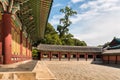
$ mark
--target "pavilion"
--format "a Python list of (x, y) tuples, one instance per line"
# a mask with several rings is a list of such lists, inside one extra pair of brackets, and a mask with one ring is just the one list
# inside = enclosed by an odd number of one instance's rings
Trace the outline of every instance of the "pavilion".
[(88, 61), (86, 60), (91, 59), (94, 61), (96, 61), (97, 59), (97, 61), (101, 60), (103, 63), (112, 64), (120, 64), (120, 38), (114, 38), (108, 45), (108, 46), (104, 48), (98, 47), (82, 46), (70, 46), (56, 45), (52, 45), (42, 44), (38, 45), (37, 50), (38, 48), (39, 54), (39, 60), (41, 60), (45, 58), (50, 59), (48, 60), (57, 59), (60, 61), (63, 59), (67, 59), (69, 60), (75, 58), (73, 59), (80, 60), (84, 60)]
[(32, 42), (36, 41), (43, 38), (44, 36), (44, 32), (48, 19), (52, 4), (53, 0), (0, 0), (0, 64), (9, 64), (21, 61), (23, 61), (27, 60), (32, 59), (32, 53), (31, 55), (32, 46)]
[(65, 59), (65, 58), (69, 60), (72, 58), (76, 58), (76, 60), (78, 60), (83, 59), (87, 61), (89, 59), (91, 59), (96, 60), (101, 59), (102, 55), (101, 52), (102, 54), (102, 48), (98, 47), (94, 47), (84, 46), (70, 46), (56, 45), (50, 45), (40, 44), (37, 48), (39, 51), (39, 55), (40, 53), (39, 58), (40, 60), (44, 58), (49, 58), (51, 60), (52, 59), (56, 59), (54, 58), (61, 60), (61, 59)]

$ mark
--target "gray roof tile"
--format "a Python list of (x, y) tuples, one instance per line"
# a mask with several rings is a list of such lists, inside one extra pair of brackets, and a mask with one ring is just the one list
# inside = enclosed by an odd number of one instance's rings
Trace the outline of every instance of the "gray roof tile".
[(38, 50), (43, 51), (55, 51), (68, 52), (102, 52), (102, 48), (98, 47), (86, 46), (70, 46), (56, 45), (50, 45), (44, 44), (40, 44), (37, 48)]

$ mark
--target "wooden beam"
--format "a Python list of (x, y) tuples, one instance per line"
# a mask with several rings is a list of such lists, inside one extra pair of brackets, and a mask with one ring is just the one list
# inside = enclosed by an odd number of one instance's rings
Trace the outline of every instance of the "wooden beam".
[(115, 65), (116, 64), (118, 63), (118, 56), (116, 55)]
[(109, 65), (110, 56), (108, 54), (108, 63)]
[(11, 13), (12, 12), (13, 4), (14, 1), (13, 0), (9, 0), (9, 7), (8, 12)]

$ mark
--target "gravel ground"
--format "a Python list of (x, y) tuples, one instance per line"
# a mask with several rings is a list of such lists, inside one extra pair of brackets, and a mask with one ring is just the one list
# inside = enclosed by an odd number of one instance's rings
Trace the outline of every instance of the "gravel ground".
[(47, 66), (50, 70), (55, 76), (57, 79), (58, 80), (120, 80), (120, 65), (114, 65), (114, 67), (111, 67), (111, 65), (105, 65), (91, 64), (91, 62), (89, 61), (85, 62), (87, 61), (43, 61)]

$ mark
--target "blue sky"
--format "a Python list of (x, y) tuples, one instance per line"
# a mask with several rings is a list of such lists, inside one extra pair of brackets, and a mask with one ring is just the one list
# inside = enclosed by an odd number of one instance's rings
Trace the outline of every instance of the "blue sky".
[(77, 15), (70, 18), (72, 22), (72, 24), (69, 28), (71, 33), (73, 34), (75, 38), (82, 40), (84, 40), (88, 45), (89, 46), (94, 46), (101, 45), (107, 42), (112, 40), (114, 36), (115, 37), (119, 37), (120, 39), (120, 0), (54, 0), (51, 12), (49, 19), (49, 21), (55, 28), (56, 30), (56, 27), (59, 23), (59, 19), (63, 17), (63, 16), (59, 11), (60, 9), (65, 7), (66, 6), (70, 6), (72, 9), (77, 11), (78, 13)]

